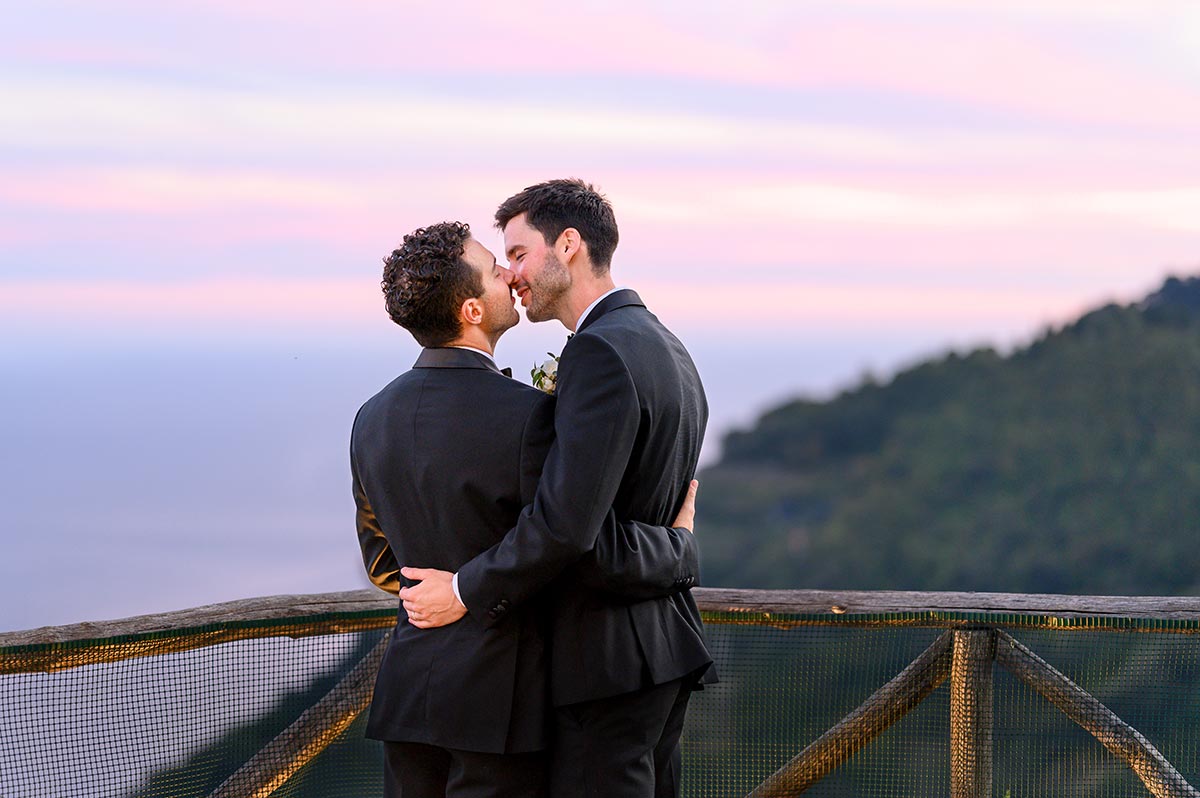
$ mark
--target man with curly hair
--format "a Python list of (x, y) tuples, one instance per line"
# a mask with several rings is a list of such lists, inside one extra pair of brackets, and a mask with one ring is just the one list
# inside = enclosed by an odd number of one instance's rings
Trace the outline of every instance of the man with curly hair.
[[(532, 500), (554, 432), (554, 399), (501, 373), (491, 356), (501, 335), (519, 321), (512, 289), (517, 279), (459, 223), (448, 222), (413, 231), (385, 261), (382, 286), (389, 315), (424, 347), (415, 365), (364, 404), (355, 419), (351, 439), (351, 463), (359, 540), (367, 572), (376, 585), (394, 594), (413, 581), (400, 576), (400, 564), (413, 563), (454, 571), (498, 542)], [(368, 722), (368, 736), (385, 742), (385, 794), (394, 798), (544, 796), (548, 714), (543, 613), (533, 600), (495, 624), (471, 618), (437, 629), (419, 630), (423, 615), (401, 608), (378, 674)], [(671, 529), (618, 520), (610, 511), (600, 523), (604, 530), (578, 572), (595, 591), (626, 602), (677, 591), (680, 580), (696, 572), (696, 551), (690, 530), (692, 505), (686, 504)]]
[(531, 321), (556, 319), (574, 333), (562, 351), (557, 372), (555, 435), (535, 497), (503, 540), (452, 573), (432, 570), (403, 570), (422, 584), (400, 591), (405, 606), (429, 628), (461, 618), (490, 625), (534, 602), (536, 593), (549, 585), (552, 629), (551, 696), (555, 706), (551, 782), (552, 798), (671, 798), (680, 793), (679, 740), (691, 690), (715, 679), (698, 609), (689, 592), (696, 579), (687, 576), (678, 592), (634, 602), (620, 601), (596, 592), (575, 570), (577, 559), (593, 547), (607, 513), (665, 523), (684, 502), (695, 472), (708, 414), (705, 393), (694, 364), (683, 344), (650, 313), (635, 291), (616, 287), (609, 268), (619, 235), (611, 204), (587, 183), (572, 178), (533, 185), (502, 203), (495, 216), (523, 304)]

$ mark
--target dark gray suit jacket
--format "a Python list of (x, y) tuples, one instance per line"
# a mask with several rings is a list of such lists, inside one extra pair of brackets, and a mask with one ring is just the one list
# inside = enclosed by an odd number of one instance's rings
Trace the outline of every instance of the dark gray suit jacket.
[[(502, 375), (488, 358), (465, 349), (425, 349), (415, 365), (363, 405), (355, 419), (351, 443), (351, 460), (359, 539), (368, 573), (377, 585), (395, 594), (401, 586), (400, 564), (453, 571), (500, 540), (532, 498), (553, 436), (553, 398)], [(531, 751), (544, 748), (547, 699), (544, 613), (536, 600), (497, 624), (485, 624), (472, 614), (444, 628), (423, 630), (410, 626), (402, 606), (378, 675), (367, 734), (377, 739), (426, 743), (454, 749), (495, 753)], [(606, 531), (581, 573), (594, 590), (634, 596), (671, 593), (697, 570), (697, 554), (691, 533), (617, 521), (611, 512), (602, 523)]]
[(459, 589), (474, 621), (495, 624), (553, 582), (551, 683), (553, 703), (562, 705), (617, 695), (704, 671), (708, 680), (715, 679), (699, 613), (688, 588), (696, 583), (695, 574), (684, 575), (675, 594), (633, 602), (616, 601), (587, 584), (571, 566), (592, 549), (611, 507), (616, 516), (666, 525), (679, 510), (696, 467), (708, 415), (705, 393), (693, 361), (681, 342), (650, 313), (634, 291), (620, 290), (606, 297), (589, 315), (562, 351), (557, 379), (556, 432), (534, 500), (503, 540), (459, 569)]

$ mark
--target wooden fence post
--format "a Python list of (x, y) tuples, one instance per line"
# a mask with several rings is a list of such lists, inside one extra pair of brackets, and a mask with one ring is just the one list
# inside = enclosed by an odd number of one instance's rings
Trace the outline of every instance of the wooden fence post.
[(995, 655), (995, 630), (955, 630), (950, 679), (951, 798), (992, 798), (993, 715), (993, 684), (992, 665)]

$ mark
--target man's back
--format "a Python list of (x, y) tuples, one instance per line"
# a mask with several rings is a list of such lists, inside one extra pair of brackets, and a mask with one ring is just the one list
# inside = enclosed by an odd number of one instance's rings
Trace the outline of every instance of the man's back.
[[(697, 464), (709, 412), (704, 391), (693, 361), (679, 340), (648, 311), (633, 291), (618, 291), (601, 302), (568, 345), (581, 362), (573, 371), (585, 377), (590, 364), (603, 360), (633, 387), (624, 392), (635, 397), (622, 412), (637, 414), (636, 434), (612, 505), (617, 518), (645, 518), (649, 523), (669, 524), (681, 505)], [(552, 617), (553, 638), (551, 680), (554, 704), (559, 705), (624, 693), (686, 676), (710, 663), (699, 612), (688, 590), (690, 581), (670, 596), (638, 602), (619, 601), (583, 587), (572, 568), (556, 581)], [(560, 428), (559, 437), (591, 434), (587, 429)]]
[(642, 419), (637, 440), (614, 503), (617, 516), (645, 519), (650, 523), (668, 524), (683, 501), (689, 479), (696, 469), (708, 416), (706, 397), (694, 363), (682, 343), (645, 308), (637, 305), (626, 305), (604, 314), (581, 331), (580, 335), (594, 335), (604, 340), (619, 354), (637, 390)]
[[(552, 434), (552, 399), (488, 367), (482, 355), (451, 348), (424, 350), (418, 364), (366, 403), (355, 420), (351, 449), (361, 544), (373, 579), (385, 589), (398, 590), (396, 564), (420, 563), (453, 571), (501, 538), (532, 498)], [(378, 739), (424, 743), (462, 750), (500, 753), (536, 750), (545, 746), (544, 647), (534, 606), (511, 613), (504, 623), (488, 628), (469, 616), (444, 628), (421, 630), (409, 625), (403, 608), (379, 673), (367, 734)]]

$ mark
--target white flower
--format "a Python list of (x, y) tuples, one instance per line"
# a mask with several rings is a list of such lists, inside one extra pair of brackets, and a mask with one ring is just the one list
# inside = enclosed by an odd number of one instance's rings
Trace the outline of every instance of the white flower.
[(537, 388), (549, 394), (555, 393), (559, 357), (551, 353), (547, 353), (550, 358), (539, 366), (535, 366), (531, 371), (532, 385)]

